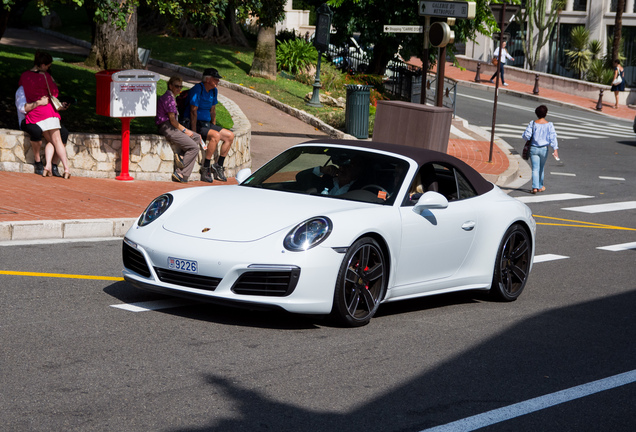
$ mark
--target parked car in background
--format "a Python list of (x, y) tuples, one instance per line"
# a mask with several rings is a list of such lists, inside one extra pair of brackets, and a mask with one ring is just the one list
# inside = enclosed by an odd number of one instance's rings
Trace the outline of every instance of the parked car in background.
[(331, 44), (329, 46), (327, 54), (332, 63), (339, 69), (349, 72), (365, 73), (368, 68), (370, 57), (366, 50), (362, 48), (354, 37), (350, 37), (344, 45), (338, 46)]

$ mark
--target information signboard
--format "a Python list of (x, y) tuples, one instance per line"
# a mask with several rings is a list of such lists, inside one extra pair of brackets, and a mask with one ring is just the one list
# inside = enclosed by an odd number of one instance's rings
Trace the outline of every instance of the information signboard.
[(476, 10), (476, 6), (475, 2), (438, 1), (423, 0), (419, 2), (419, 15), (423, 16), (440, 17), (450, 17), (464, 19), (471, 19), (475, 17)]

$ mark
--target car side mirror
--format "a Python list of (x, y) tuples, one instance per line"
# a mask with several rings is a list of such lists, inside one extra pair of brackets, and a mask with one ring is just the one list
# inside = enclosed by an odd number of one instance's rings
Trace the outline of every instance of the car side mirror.
[(236, 177), (237, 182), (240, 184), (248, 178), (251, 174), (251, 169), (247, 168), (244, 168), (237, 173), (235, 179)]
[(418, 214), (421, 214), (424, 210), (437, 209), (443, 209), (448, 207), (448, 200), (441, 194), (437, 192), (430, 191), (423, 194), (413, 208), (413, 211)]

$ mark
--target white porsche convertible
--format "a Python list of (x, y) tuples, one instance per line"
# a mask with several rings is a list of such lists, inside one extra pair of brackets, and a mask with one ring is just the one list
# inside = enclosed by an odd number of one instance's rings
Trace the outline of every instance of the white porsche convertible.
[(372, 142), (326, 140), (303, 143), (282, 153), (252, 174), (246, 169), (237, 175), (240, 185), (183, 189), (159, 196), (150, 204), (123, 240), (124, 279), (140, 289), (254, 308), (281, 308), (290, 312), (308, 314), (331, 314), (346, 326), (366, 325), (377, 311), (381, 303), (461, 290), (486, 290), (499, 300), (514, 301), (523, 291), (533, 263), (536, 225), (529, 208), (500, 190), (465, 163), (449, 155), (424, 149)]

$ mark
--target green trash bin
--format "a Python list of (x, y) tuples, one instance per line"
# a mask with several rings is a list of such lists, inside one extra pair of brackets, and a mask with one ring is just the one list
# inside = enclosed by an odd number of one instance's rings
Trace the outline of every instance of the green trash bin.
[(369, 85), (346, 85), (346, 100), (345, 123), (345, 128), (347, 133), (359, 139), (367, 139), (369, 135), (369, 117), (370, 95), (370, 89), (373, 87)]

